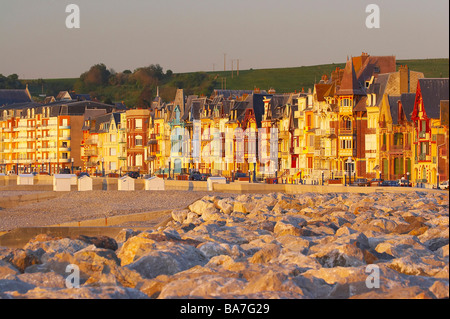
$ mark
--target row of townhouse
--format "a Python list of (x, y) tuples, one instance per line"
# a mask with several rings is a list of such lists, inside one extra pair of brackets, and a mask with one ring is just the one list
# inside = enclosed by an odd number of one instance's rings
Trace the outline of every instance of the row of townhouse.
[[(395, 56), (372, 56), (365, 54), (348, 59), (345, 69), (336, 68), (330, 75), (324, 75), (313, 90), (279, 95), (273, 91), (246, 91), (216, 90), (211, 97), (191, 95), (186, 97), (180, 88), (173, 102), (165, 104), (158, 95), (150, 108), (131, 110), (108, 117), (102, 116), (91, 119), (91, 129), (85, 131), (84, 160), (86, 166), (98, 171), (103, 168), (107, 173), (137, 171), (147, 174), (188, 174), (191, 170), (230, 177), (239, 171), (257, 178), (277, 177), (287, 182), (312, 181), (355, 178), (379, 178), (390, 180), (403, 178), (431, 183), (448, 179), (448, 79), (425, 79), (423, 73), (411, 71), (404, 65), (397, 67)], [(96, 151), (92, 151), (87, 141), (93, 141), (95, 135), (100, 136)], [(98, 151), (105, 143), (102, 134), (113, 144)], [(100, 130), (104, 121), (108, 132)]]
[[(158, 94), (149, 109), (121, 109), (101, 107), (87, 107), (70, 115), (61, 101), (45, 106), (27, 107), (10, 105), (1, 114), (0, 160), (5, 170), (30, 165), (37, 170), (46, 170), (46, 162), (52, 171), (66, 167), (72, 158), (76, 167), (94, 174), (121, 174), (132, 171), (144, 174), (172, 175), (183, 176), (193, 170), (229, 177), (241, 172), (258, 179), (275, 176), (288, 183), (365, 178), (399, 179), (403, 177), (418, 182), (434, 183), (448, 179), (448, 79), (429, 79), (403, 65), (398, 67), (394, 56), (372, 56), (364, 52), (361, 56), (349, 58), (344, 69), (337, 68), (308, 91), (278, 94), (273, 90), (217, 90), (209, 97), (193, 95), (185, 96), (183, 89), (178, 89), (174, 100), (169, 103), (163, 102)], [(72, 101), (65, 104), (94, 103), (86, 101)], [(27, 143), (19, 144), (19, 134)], [(43, 122), (50, 128), (42, 131)], [(39, 142), (44, 136), (49, 143)]]
[(47, 103), (37, 103), (33, 102), (27, 88), (23, 90), (0, 90), (0, 172), (4, 173), (43, 172), (52, 174), (75, 169), (81, 170), (83, 164), (80, 144), (83, 138), (82, 128), (85, 113), (95, 109), (107, 113), (114, 111), (114, 107), (85, 99), (53, 99)]

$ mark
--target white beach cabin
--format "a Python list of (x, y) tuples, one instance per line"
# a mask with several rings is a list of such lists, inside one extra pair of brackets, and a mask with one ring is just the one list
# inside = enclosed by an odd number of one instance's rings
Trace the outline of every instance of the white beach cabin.
[(208, 191), (213, 191), (213, 184), (216, 183), (222, 184), (226, 184), (226, 178), (224, 177), (209, 177), (207, 180), (207, 187)]
[(118, 179), (118, 190), (121, 191), (134, 191), (135, 189), (135, 180), (129, 176), (127, 175)]
[(17, 178), (17, 185), (34, 185), (34, 175), (32, 174), (19, 174)]
[(85, 175), (78, 178), (78, 191), (92, 191), (93, 189), (93, 181), (91, 177)]
[(165, 180), (161, 178), (154, 176), (145, 180), (145, 190), (164, 190), (165, 188)]
[(53, 177), (53, 191), (71, 191), (72, 179), (72, 175), (68, 174), (55, 174)]

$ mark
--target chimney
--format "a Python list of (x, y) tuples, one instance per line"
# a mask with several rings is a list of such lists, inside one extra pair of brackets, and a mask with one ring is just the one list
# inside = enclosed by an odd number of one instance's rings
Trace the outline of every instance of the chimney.
[(400, 88), (400, 94), (406, 93), (410, 93), (410, 73), (409, 69), (407, 65), (401, 65), (399, 68)]

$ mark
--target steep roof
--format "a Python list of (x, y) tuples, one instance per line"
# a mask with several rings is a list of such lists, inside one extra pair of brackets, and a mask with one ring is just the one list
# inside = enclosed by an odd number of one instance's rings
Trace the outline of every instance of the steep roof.
[(419, 85), (424, 107), (428, 118), (440, 118), (440, 102), (444, 100), (449, 100), (449, 78), (424, 78), (419, 80)]
[(1, 89), (0, 92), (0, 106), (8, 105), (11, 104), (22, 103), (33, 102), (33, 101), (27, 89), (23, 90), (15, 89)]
[(406, 117), (407, 121), (411, 121), (411, 115), (414, 109), (414, 106), (416, 94), (414, 93), (405, 93), (401, 95), (401, 101), (404, 114)]
[(350, 61), (347, 61), (346, 65), (339, 90), (336, 94), (339, 95), (366, 95), (365, 90), (361, 88), (360, 83), (358, 82), (354, 68), (352, 59), (348, 60)]
[(367, 101), (367, 97), (365, 95), (364, 97), (360, 99), (354, 108), (354, 111), (360, 112), (364, 112), (367, 111), (366, 106)]
[(441, 102), (441, 108), (440, 106), (441, 112), (441, 125), (449, 126), (449, 100), (444, 100), (442, 101)]
[(320, 102), (325, 101), (325, 95), (329, 90), (333, 84), (315, 84), (314, 88), (316, 96), (317, 101), (319, 101)]
[(378, 77), (379, 74), (382, 74), (396, 72), (396, 60), (395, 56), (368, 56), (364, 61), (362, 65), (357, 74), (357, 79), (362, 83), (369, 79), (373, 76)]

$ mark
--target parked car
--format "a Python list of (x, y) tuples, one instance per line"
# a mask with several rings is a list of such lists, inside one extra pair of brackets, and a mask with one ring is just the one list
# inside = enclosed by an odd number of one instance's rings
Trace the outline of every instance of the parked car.
[(381, 186), (381, 185), (383, 181), (383, 179), (373, 179), (371, 180), (370, 181), (370, 186)]
[(130, 171), (132, 172), (127, 172), (126, 176), (127, 175), (132, 178), (136, 179), (139, 178), (140, 174), (138, 172), (134, 172)]
[(85, 172), (81, 172), (78, 176), (79, 178), (85, 176), (90, 177), (89, 173)]
[(399, 186), (406, 187), (412, 187), (412, 182), (408, 180), (403, 178), (404, 179), (399, 179), (398, 182)]
[(201, 173), (197, 171), (193, 171), (190, 173), (189, 180), (198, 181), (206, 181), (208, 176), (207, 174)]
[(64, 169), (60, 169), (59, 174), (71, 174), (71, 170), (68, 168), (62, 168)]
[(242, 172), (236, 172), (235, 174), (235, 178), (248, 177), (247, 174), (246, 174)]
[(442, 182), (439, 186), (440, 189), (443, 189), (448, 190), (449, 188), (449, 180)]
[(395, 187), (399, 186), (399, 185), (398, 181), (394, 180), (386, 180), (381, 183), (381, 186)]
[(353, 186), (370, 186), (370, 182), (365, 178), (359, 178), (361, 179), (356, 179), (355, 181), (350, 184)]
[(13, 170), (11, 170), (7, 172), (8, 177), (9, 176), (14, 175), (16, 175), (16, 172)]

